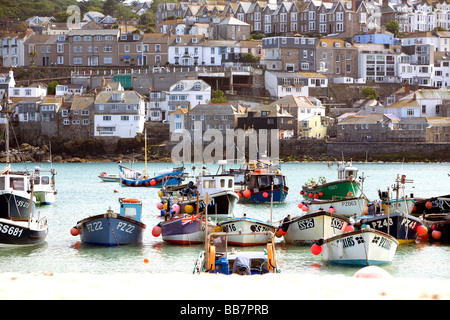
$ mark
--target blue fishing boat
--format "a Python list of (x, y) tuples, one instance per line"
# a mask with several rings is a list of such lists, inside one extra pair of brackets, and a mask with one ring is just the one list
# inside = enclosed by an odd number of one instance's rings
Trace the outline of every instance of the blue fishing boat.
[(124, 199), (120, 198), (120, 213), (118, 214), (109, 208), (106, 213), (89, 217), (77, 222), (76, 226), (72, 228), (71, 233), (73, 236), (80, 235), (81, 241), (89, 244), (109, 246), (118, 246), (127, 244), (138, 243), (142, 241), (143, 231), (146, 227), (141, 221), (142, 215), (142, 202), (137, 199)]
[[(286, 182), (286, 177), (281, 172), (280, 167), (269, 162), (257, 161), (248, 163), (247, 171), (236, 171), (240, 174), (235, 174), (235, 184), (238, 188), (234, 190), (240, 195), (238, 203), (270, 203), (271, 201), (274, 203), (284, 203), (288, 194), (289, 189)], [(236, 183), (239, 180), (238, 185)]]
[(120, 173), (120, 182), (122, 186), (139, 187), (156, 187), (160, 188), (164, 186), (170, 186), (179, 185), (184, 179), (186, 175), (184, 171), (184, 167), (178, 167), (171, 169), (165, 170), (158, 172), (155, 176), (151, 177), (144, 172), (138, 171), (119, 165)]

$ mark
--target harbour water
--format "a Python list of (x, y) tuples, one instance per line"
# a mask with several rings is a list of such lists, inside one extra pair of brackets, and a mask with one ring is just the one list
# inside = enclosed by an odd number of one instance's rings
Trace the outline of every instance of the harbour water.
[[(191, 274), (196, 256), (204, 248), (200, 245), (186, 246), (179, 246), (163, 243), (161, 237), (156, 238), (151, 235), (152, 228), (162, 219), (156, 206), (158, 199), (158, 189), (144, 188), (120, 187), (118, 183), (104, 183), (97, 177), (101, 172), (118, 173), (118, 165), (114, 163), (56, 163), (51, 166), (57, 170), (56, 183), (58, 193), (55, 204), (36, 208), (48, 219), (49, 233), (44, 244), (21, 248), (0, 248), (0, 271), (5, 272), (34, 273), (78, 273), (91, 274), (136, 273), (178, 273)], [(70, 230), (78, 221), (88, 216), (103, 213), (110, 207), (115, 211), (119, 211), (118, 197), (129, 198), (140, 198), (143, 202), (143, 222), (147, 225), (142, 244), (117, 247), (97, 247), (81, 244), (79, 238), (71, 235)], [(371, 200), (378, 199), (378, 189), (385, 190), (393, 185), (397, 175), (404, 175), (415, 182), (406, 185), (407, 194), (413, 193), (419, 197), (438, 196), (450, 193), (450, 167), (448, 163), (357, 163), (353, 163), (366, 178), (363, 186), (365, 195)], [(418, 243), (399, 246), (392, 264), (382, 267), (394, 276), (410, 278), (450, 279), (450, 245), (420, 241)], [(282, 163), (282, 171), (286, 175), (289, 191), (286, 204), (273, 205), (273, 222), (280, 221), (288, 214), (292, 216), (301, 213), (297, 206), (301, 199), (300, 192), (302, 184), (310, 178), (317, 178), (323, 175), (329, 182), (337, 178), (336, 165), (329, 167), (324, 161), (314, 163)], [(309, 246), (286, 245), (281, 237), (276, 239), (277, 259), (282, 266), (282, 273), (322, 275), (353, 275), (360, 267), (341, 267), (324, 263), (321, 256), (313, 256)], [(245, 213), (250, 217), (267, 221), (270, 217), (270, 205), (242, 205), (238, 204), (234, 215), (238, 217)], [(148, 169), (149, 174), (168, 168), (171, 164), (163, 163), (149, 163)], [(144, 163), (136, 163), (134, 169), (144, 169)], [(218, 167), (214, 165), (210, 167), (210, 173), (215, 173)], [(13, 168), (23, 169), (23, 164), (13, 164)], [(27, 163), (28, 169), (32, 169), (36, 164)], [(45, 163), (41, 167), (49, 169), (51, 164)], [(256, 250), (254, 247), (241, 250)]]

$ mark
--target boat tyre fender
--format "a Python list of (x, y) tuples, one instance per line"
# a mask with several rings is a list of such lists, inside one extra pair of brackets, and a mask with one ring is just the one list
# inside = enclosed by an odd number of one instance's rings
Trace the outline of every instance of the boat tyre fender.
[(353, 198), (354, 196), (352, 192), (350, 190), (347, 194), (346, 198), (349, 199), (349, 198)]
[(275, 267), (275, 262), (273, 249), (273, 245), (272, 243), (268, 243), (267, 246), (267, 251), (268, 263), (268, 267), (269, 271), (273, 271)]
[(316, 182), (314, 178), (310, 178), (307, 182), (307, 186), (311, 187), (317, 184), (316, 183)]

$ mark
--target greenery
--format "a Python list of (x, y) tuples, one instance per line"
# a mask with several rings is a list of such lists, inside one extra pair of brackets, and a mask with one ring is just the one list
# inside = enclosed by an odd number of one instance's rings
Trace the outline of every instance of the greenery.
[(374, 88), (365, 86), (361, 91), (362, 94), (368, 99), (377, 99), (379, 95), (378, 94)]
[(215, 90), (217, 91), (213, 91), (211, 95), (211, 103), (227, 103), (227, 100), (223, 91), (219, 90)]
[(394, 36), (398, 38), (400, 35), (400, 28), (399, 23), (395, 20), (390, 20), (385, 24), (386, 30), (394, 34)]
[(55, 95), (55, 91), (56, 87), (58, 84), (58, 82), (56, 81), (52, 81), (48, 83), (47, 87), (47, 91), (48, 95)]

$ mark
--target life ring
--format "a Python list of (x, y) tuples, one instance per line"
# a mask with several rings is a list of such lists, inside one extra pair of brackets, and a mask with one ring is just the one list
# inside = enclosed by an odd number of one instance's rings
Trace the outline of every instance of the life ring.
[(348, 198), (346, 199), (353, 198), (354, 197), (353, 193), (350, 191), (348, 192), (346, 197)]
[(128, 198), (130, 199), (123, 199), (122, 202), (127, 203), (138, 203), (142, 202), (138, 199)]
[(325, 177), (322, 176), (318, 178), (319, 185), (320, 184), (325, 184), (326, 182), (326, 181)]

